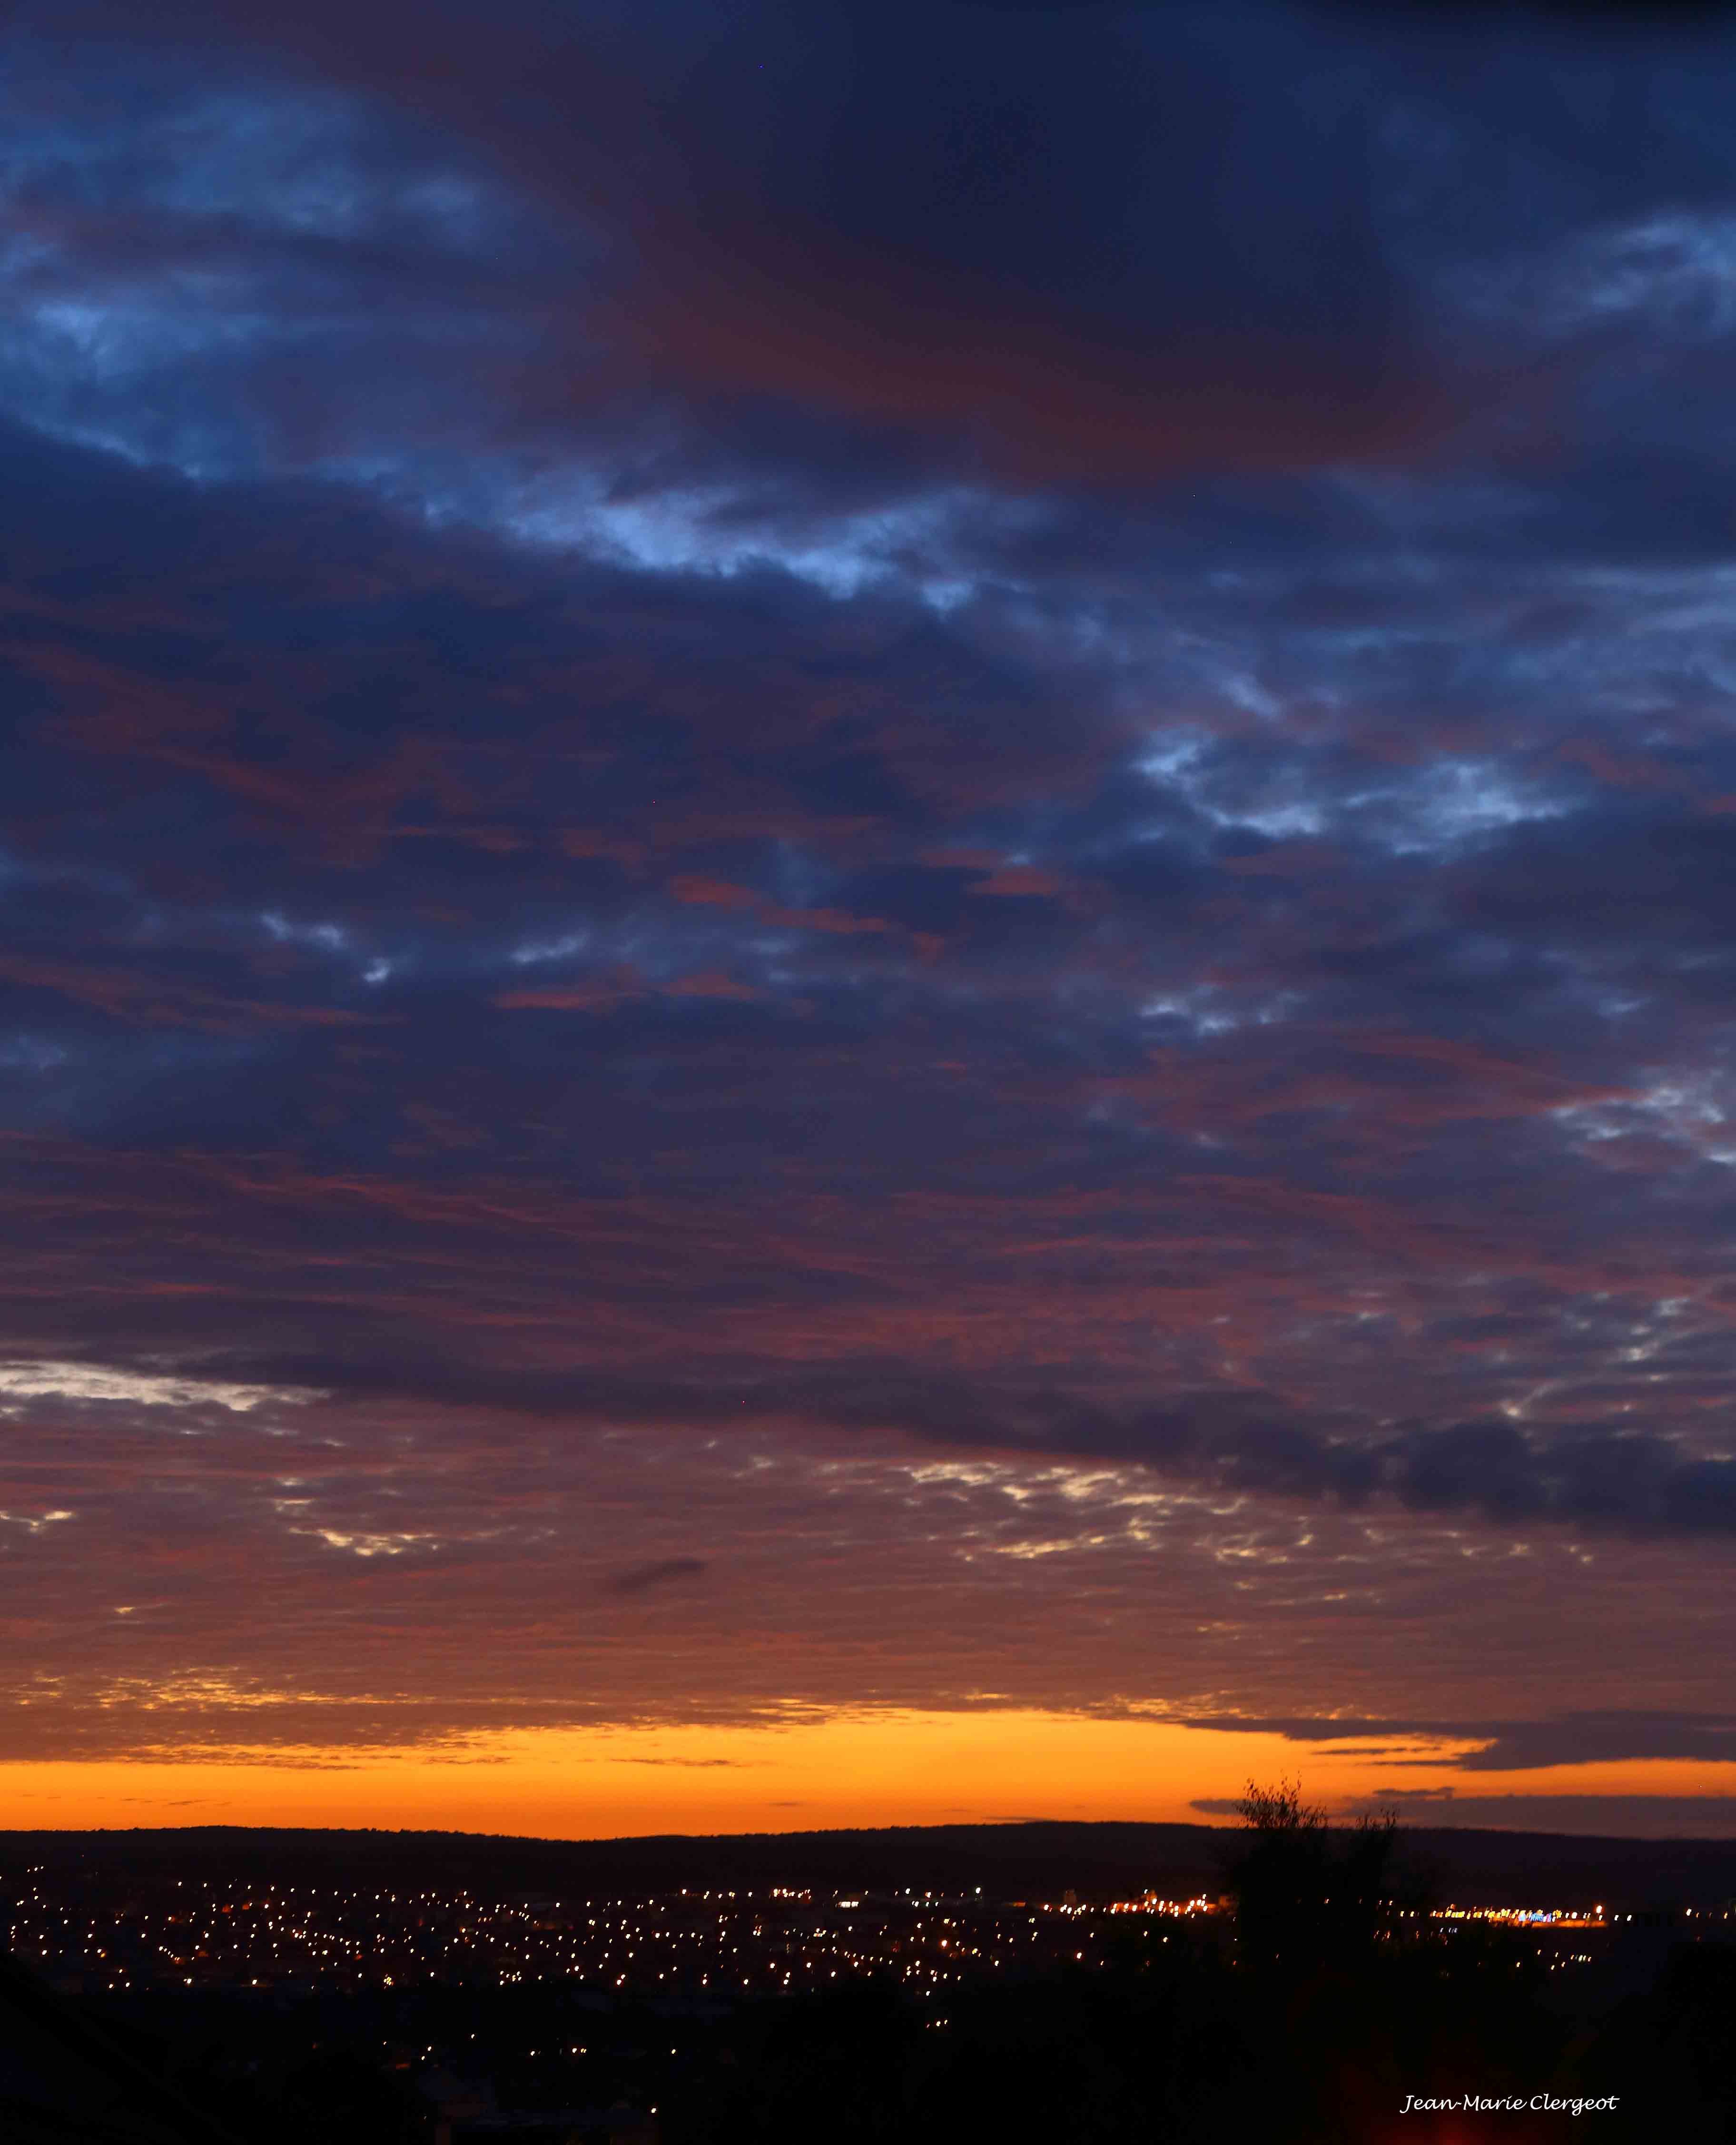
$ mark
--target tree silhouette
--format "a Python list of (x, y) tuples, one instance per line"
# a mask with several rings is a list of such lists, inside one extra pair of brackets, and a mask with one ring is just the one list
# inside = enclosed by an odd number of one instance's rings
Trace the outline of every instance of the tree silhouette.
[(1300, 1781), (1281, 1779), (1273, 1787), (1249, 1781), (1237, 1807), (1246, 1830), (1226, 1874), (1236, 1905), (1238, 1955), (1244, 1964), (1256, 1968), (1302, 1963), (1318, 1968), (1349, 1969), (1365, 1963), (1392, 1924), (1391, 1878), (1399, 1825), (1393, 1812), (1362, 1817), (1349, 1829), (1334, 1830), (1323, 1808), (1303, 1802)]

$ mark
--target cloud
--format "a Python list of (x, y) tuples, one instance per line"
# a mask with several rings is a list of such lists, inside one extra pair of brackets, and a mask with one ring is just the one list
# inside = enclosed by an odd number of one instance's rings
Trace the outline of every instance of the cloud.
[[(437, 1359), (411, 1370), (393, 1362), (326, 1357), (267, 1357), (234, 1364), (296, 1390), (392, 1394), (455, 1406), (484, 1406), (556, 1421), (704, 1425), (772, 1420), (904, 1432), (953, 1449), (1114, 1462), (1216, 1491), (1331, 1501), (1352, 1509), (1394, 1502), (1423, 1513), (1470, 1512), (1503, 1524), (1721, 1536), (1736, 1527), (1736, 1463), (1654, 1435), (1594, 1425), (1519, 1425), (1509, 1421), (1385, 1427), (1341, 1409), (1331, 1417), (1298, 1422), (1276, 1394), (1247, 1388), (1175, 1394), (1157, 1406), (1067, 1393), (1029, 1379), (959, 1380), (898, 1362), (818, 1365), (798, 1374), (720, 1364), (707, 1376), (669, 1380), (604, 1371), (529, 1374)], [(515, 1217), (523, 1226), (553, 1226), (533, 1210)], [(470, 1216), (455, 1206), (449, 1217), (462, 1224)]]
[(246, 1415), (268, 1403), (276, 1406), (307, 1405), (323, 1396), (315, 1390), (238, 1384), (223, 1381), (157, 1375), (84, 1363), (40, 1361), (0, 1362), (0, 1396), (13, 1396), (19, 1401), (50, 1398), (76, 1402), (127, 1403), (150, 1407), (214, 1407)]
[[(1191, 1718), (1189, 1725), (1280, 1735), (1291, 1740), (1342, 1745), (1369, 1735), (1405, 1738), (1415, 1746), (1409, 1753), (1391, 1753), (1387, 1762), (1398, 1765), (1423, 1764), (1468, 1772), (1509, 1772), (1574, 1765), (1658, 1759), (1688, 1759), (1702, 1763), (1736, 1763), (1736, 1717), (1610, 1710), (1568, 1712), (1549, 1718), (1523, 1721), (1242, 1718), (1226, 1715)], [(1394, 1796), (1451, 1794), (1452, 1789), (1390, 1789)], [(1455, 1752), (1426, 1747), (1440, 1743), (1468, 1743), (1476, 1747)]]
[(655, 1560), (635, 1566), (613, 1575), (606, 1583), (607, 1592), (631, 1596), (666, 1584), (704, 1575), (708, 1567), (705, 1561), (687, 1556)]
[[(324, 1694), (341, 1740), (659, 1707), (731, 1718), (869, 1686), (892, 1705), (966, 1694), (1448, 1732), (1528, 1766), (1596, 1752), (1719, 1759), (1723, 1567), (1736, 1513), (1728, 1387), (1736, 769), (1728, 501), (1729, 36), (1284, 8), (1137, 15), (819, 7), (793, 42), (764, 13), (594, 12), (575, 33), (517, 4), (420, 15), (189, 4), (26, 12), (7, 49), (0, 518), (8, 779), (0, 805), (0, 1391), (6, 1650), (62, 1676), (68, 1746), (127, 1744), (131, 1675)], [(685, 1530), (705, 1530), (704, 1634), (614, 1635), (604, 1663), (572, 1602), (700, 1575)], [(175, 1733), (225, 1737), (246, 1708), (209, 1684), (175, 1700)], [(1080, 1574), (1112, 1618), (1087, 1645)]]
[(612, 1762), (656, 1766), (669, 1766), (701, 1769), (740, 1769), (747, 1761), (724, 1759), (701, 1759), (672, 1757), (617, 1759)]
[(1503, 1725), (1490, 1744), (1457, 1760), (1460, 1770), (1510, 1771), (1559, 1765), (1651, 1759), (1684, 1759), (1702, 1762), (1736, 1762), (1736, 1719), (1580, 1711), (1554, 1720)]

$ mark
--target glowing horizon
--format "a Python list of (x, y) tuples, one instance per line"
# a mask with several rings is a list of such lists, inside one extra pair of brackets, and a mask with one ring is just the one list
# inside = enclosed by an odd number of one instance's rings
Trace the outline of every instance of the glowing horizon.
[[(1452, 1822), (1461, 1790), (1479, 1810), (1516, 1797), (1508, 1829), (1552, 1829), (1525, 1821), (1532, 1798), (1726, 1796), (1736, 1830), (1736, 1764), (1719, 1768), (1657, 1760), (1455, 1775), (1451, 1759), (1472, 1745), (1437, 1745), (1396, 1768), (1329, 1745), (1303, 1747), (1279, 1736), (1184, 1728), (1155, 1721), (1012, 1710), (862, 1713), (773, 1727), (620, 1727), (587, 1731), (535, 1729), (465, 1736), (440, 1749), (261, 1748), (246, 1754), (0, 1764), (0, 1829), (91, 1829), (196, 1824), (477, 1832), (570, 1839), (1054, 1821), (1234, 1824), (1226, 1810), (1201, 1811), (1197, 1800), (1232, 1801), (1250, 1779), (1300, 1778), (1305, 1797), (1342, 1818), (1388, 1800), (1410, 1824)], [(1401, 1790), (1453, 1789), (1453, 1799), (1419, 1799)]]
[(1418, 10), (1231, 0), (1212, 10), (928, 1), (261, 8), (255, 0), (18, 0), (0, 26), (0, 1810), (83, 1823), (185, 1809), (561, 1830), (1045, 1814), (1182, 1819), (1281, 1772), (1344, 1809), (1393, 1789), (1418, 1814), (1735, 1835), (1736, 653), (1725, 346), (1736, 337), (1736, 31), (1686, 17), (1609, 41), (1570, 8), (1460, 7), (1448, 68)]

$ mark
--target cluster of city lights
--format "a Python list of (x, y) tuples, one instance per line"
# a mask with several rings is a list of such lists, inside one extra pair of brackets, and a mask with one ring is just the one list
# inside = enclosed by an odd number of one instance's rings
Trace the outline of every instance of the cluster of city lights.
[(1181, 1914), (1206, 1903), (1142, 1900), (1106, 1909), (1042, 1902), (996, 1903), (924, 1893), (815, 1897), (811, 1890), (778, 1886), (766, 1893), (690, 1890), (641, 1899), (487, 1900), (465, 1890), (356, 1889), (268, 1884), (241, 1886), (182, 1881), (151, 1896), (55, 1897), (36, 1872), (13, 1893), (6, 1937), (13, 1953), (51, 1978), (89, 1988), (316, 1986), (403, 1988), (435, 1981), (505, 1985), (551, 1979), (575, 1980), (601, 1989), (736, 1999), (878, 1974), (916, 1988), (941, 1988), (979, 1975), (1104, 1963), (1098, 1919), (1112, 1911)]
[[(147, 1891), (117, 1875), (56, 1884), (39, 1868), (0, 1889), (12, 1904), (2, 1926), (12, 1953), (55, 1981), (92, 1990), (157, 1987), (397, 1988), (454, 1982), (503, 1987), (560, 1979), (602, 1991), (717, 2002), (796, 1992), (867, 1977), (890, 1978), (916, 1991), (938, 1991), (980, 1978), (1107, 1964), (1127, 1916), (1165, 1924), (1221, 1916), (1232, 1927), (1231, 1901), (1203, 1893), (1174, 1898), (1153, 1891), (1099, 1904), (1077, 1899), (997, 1901), (925, 1891), (819, 1893), (804, 1887), (684, 1891), (611, 1900), (480, 1897), (468, 1890), (180, 1880)], [(1557, 1933), (1609, 1930), (1635, 1916), (1607, 1911), (1595, 1906), (1448, 1906), (1398, 1910), (1398, 1921), (1441, 1931), (1477, 1924), (1534, 1935), (1546, 1946)], [(1700, 1909), (1694, 1929), (1730, 1914)]]
[(1602, 1904), (1589, 1908), (1477, 1907), (1445, 1906), (1431, 1910), (1434, 1919), (1449, 1921), (1477, 1922), (1510, 1927), (1564, 1928), (1604, 1928), (1609, 1926)]

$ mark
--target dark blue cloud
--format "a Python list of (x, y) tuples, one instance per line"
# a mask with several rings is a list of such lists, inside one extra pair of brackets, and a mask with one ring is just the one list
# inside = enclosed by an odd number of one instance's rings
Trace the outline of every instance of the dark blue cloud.
[[(1437, 1740), (1476, 1745), (1442, 1761), (1460, 1771), (1510, 1772), (1642, 1759), (1693, 1759), (1726, 1763), (1736, 1755), (1736, 1721), (1726, 1715), (1679, 1715), (1655, 1711), (1584, 1711), (1565, 1712), (1550, 1718), (1517, 1721), (1206, 1717), (1195, 1722), (1306, 1743), (1350, 1744), (1381, 1738), (1395, 1763), (1416, 1762), (1417, 1746)], [(1409, 1790), (1394, 1789), (1394, 1797), (1450, 1797), (1457, 1792), (1450, 1787)]]

